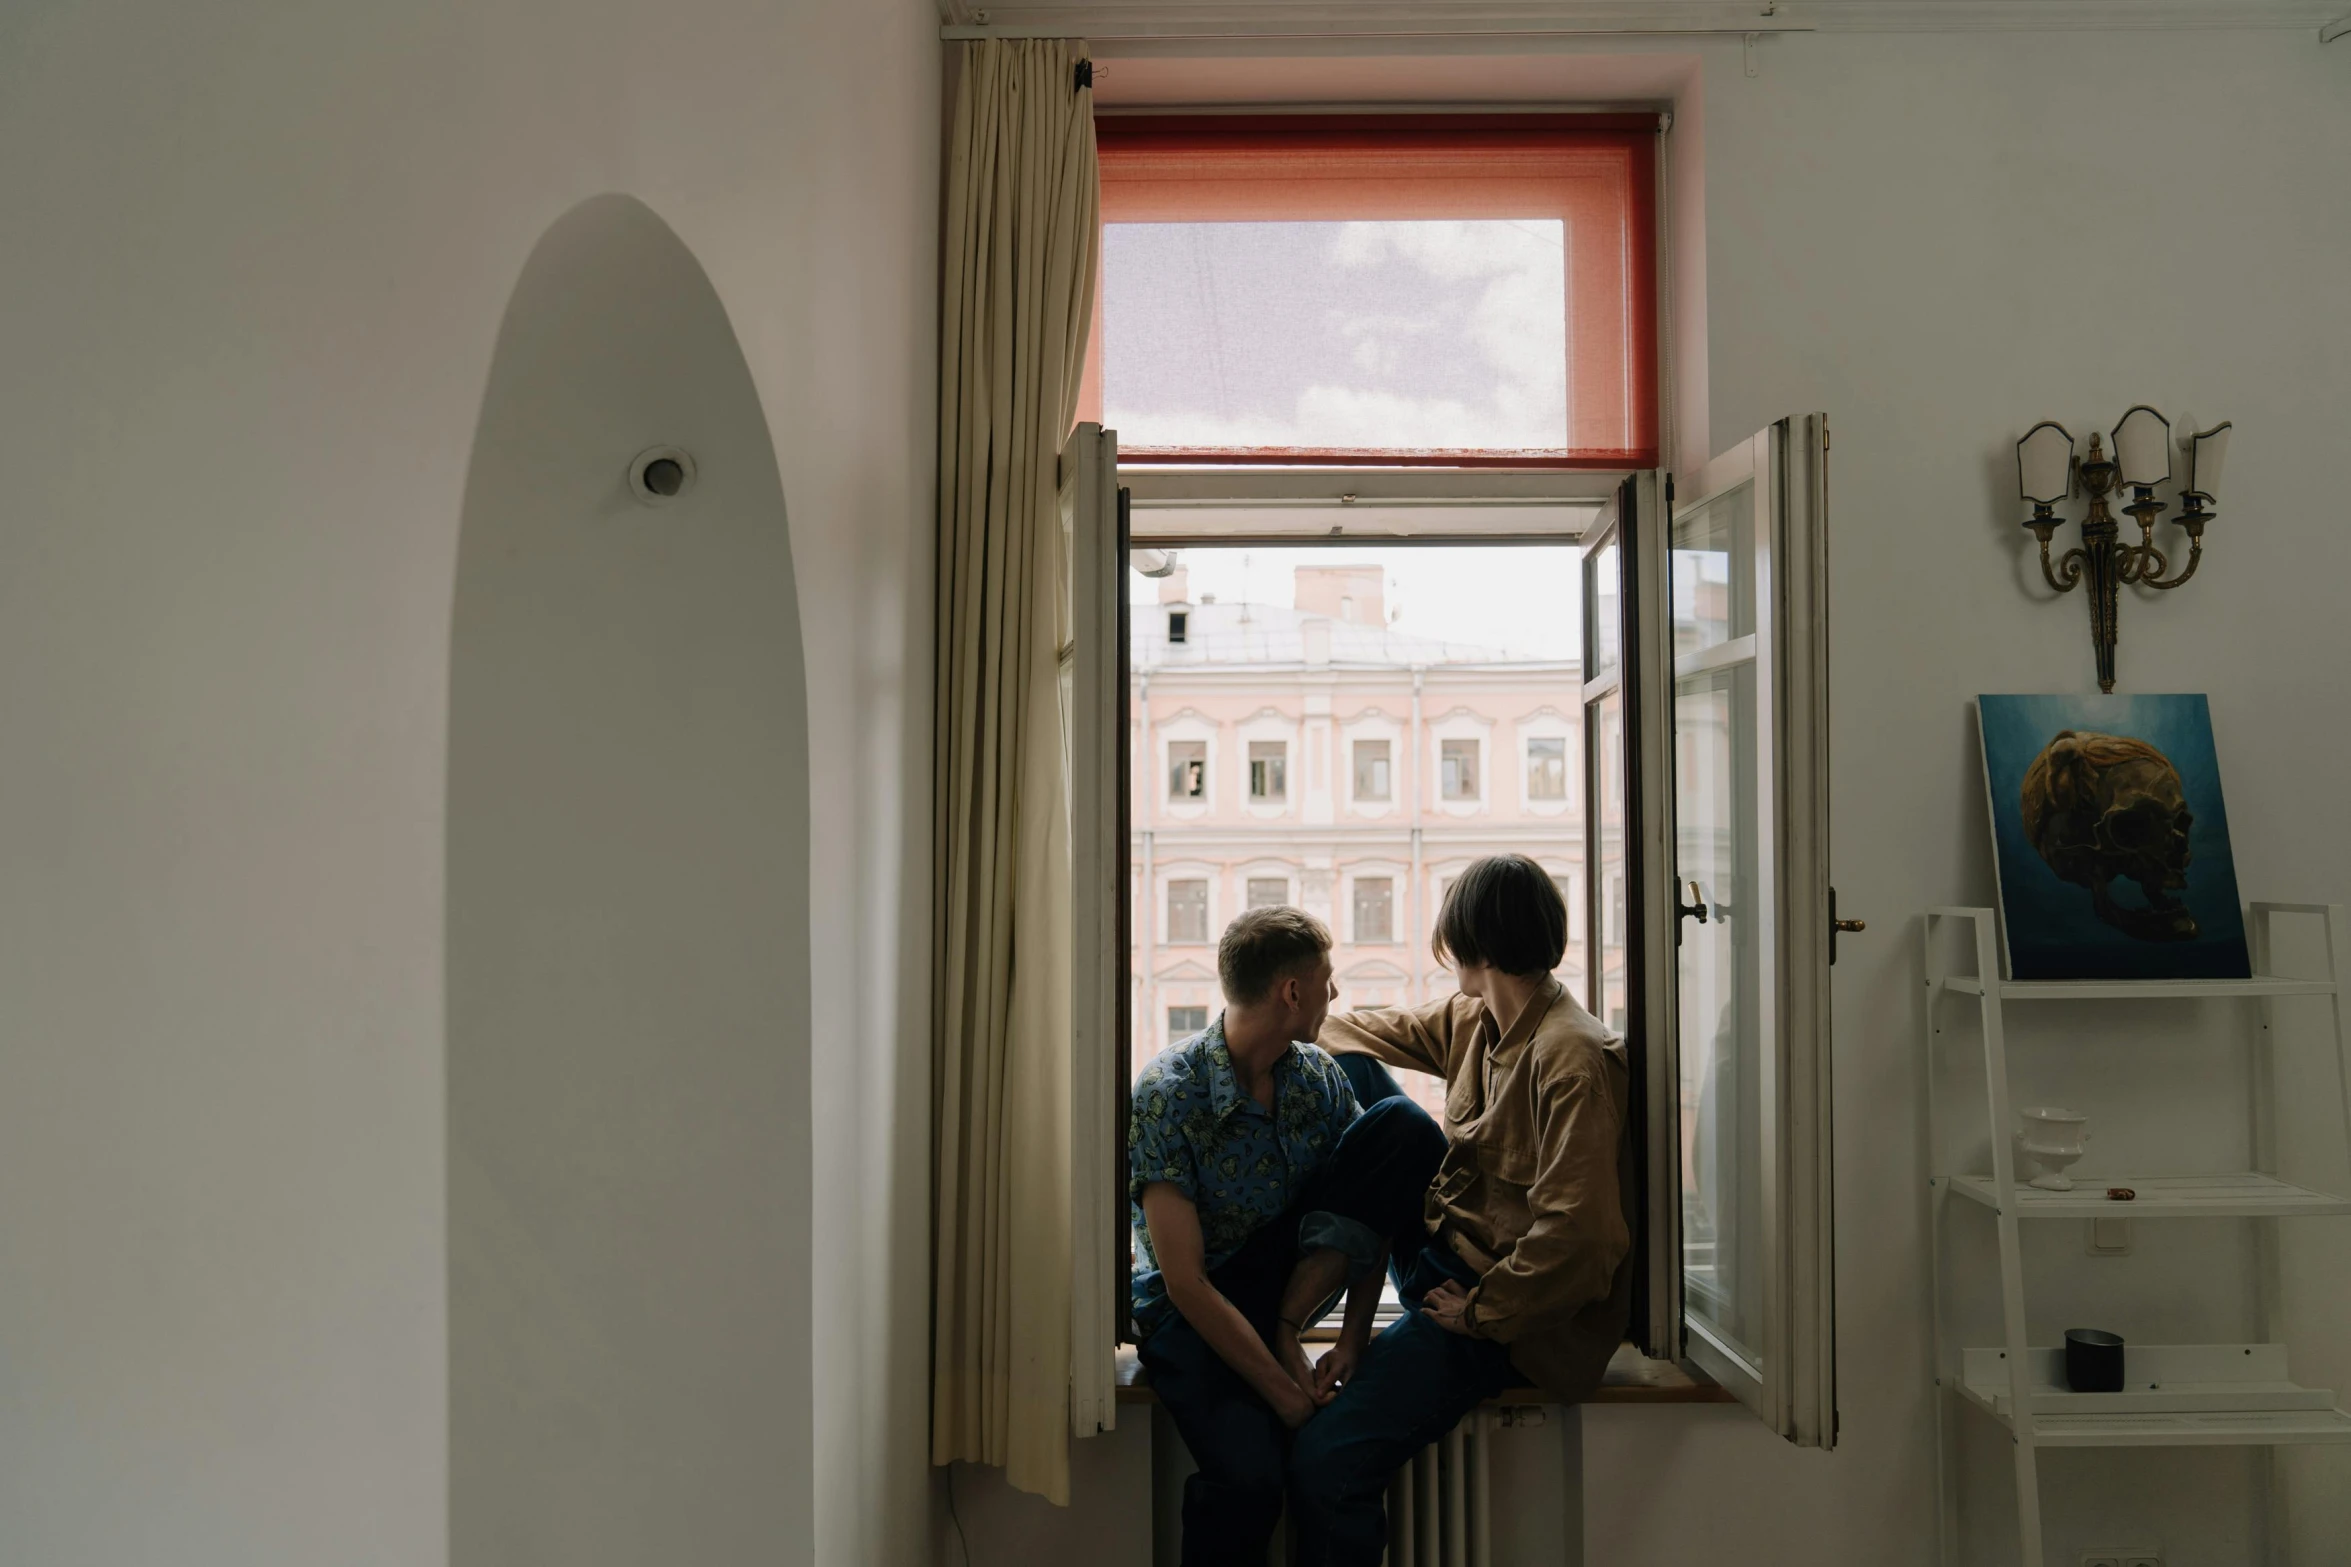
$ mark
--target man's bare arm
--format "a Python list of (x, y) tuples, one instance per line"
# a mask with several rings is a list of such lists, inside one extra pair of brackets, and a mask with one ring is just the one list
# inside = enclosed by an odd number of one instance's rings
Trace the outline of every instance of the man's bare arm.
[(1208, 1279), (1196, 1205), (1172, 1182), (1153, 1182), (1144, 1187), (1141, 1200), (1147, 1229), (1170, 1301), (1224, 1362), (1253, 1387), (1290, 1427), (1302, 1426), (1318, 1407), (1313, 1397), (1292, 1378), (1244, 1316)]

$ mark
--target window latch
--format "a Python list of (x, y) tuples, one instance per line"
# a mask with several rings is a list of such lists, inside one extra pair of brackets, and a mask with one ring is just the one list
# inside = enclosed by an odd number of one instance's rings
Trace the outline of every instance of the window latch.
[(1829, 962), (1832, 967), (1837, 960), (1838, 938), (1841, 934), (1858, 934), (1868, 929), (1866, 920), (1838, 918), (1836, 889), (1832, 886), (1829, 891), (1830, 946)]

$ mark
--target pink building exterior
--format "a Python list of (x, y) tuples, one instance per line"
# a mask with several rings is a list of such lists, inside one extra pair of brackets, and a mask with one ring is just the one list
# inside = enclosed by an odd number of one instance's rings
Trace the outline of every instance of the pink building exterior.
[[(1492, 852), (1523, 852), (1550, 870), (1568, 901), (1571, 941), (1560, 975), (1582, 996), (1584, 960), (1585, 771), (1576, 662), (1519, 659), (1490, 648), (1403, 635), (1387, 626), (1380, 565), (1296, 568), (1293, 606), (1191, 601), (1182, 571), (1162, 582), (1161, 602), (1132, 612), (1134, 1066), (1206, 1023), (1220, 1007), (1214, 944), (1231, 917), (1257, 903), (1303, 907), (1331, 927), (1340, 1006), (1409, 1004), (1451, 992), (1452, 979), (1430, 954), (1428, 937), (1444, 886), (1469, 863)], [(1416, 1097), (1436, 1085), (1409, 1074)]]

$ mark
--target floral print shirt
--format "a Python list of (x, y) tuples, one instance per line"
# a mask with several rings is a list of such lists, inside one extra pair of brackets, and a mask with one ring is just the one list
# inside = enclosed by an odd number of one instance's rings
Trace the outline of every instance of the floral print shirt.
[(1240, 1088), (1227, 1046), (1221, 1013), (1208, 1029), (1160, 1053), (1139, 1075), (1130, 1094), (1130, 1204), (1134, 1260), (1130, 1293), (1135, 1331), (1145, 1337), (1173, 1313), (1149, 1237), (1141, 1202), (1143, 1189), (1154, 1181), (1175, 1184), (1199, 1211), (1206, 1265), (1211, 1271), (1230, 1258), (1250, 1236), (1289, 1207), (1300, 1185), (1328, 1158), (1359, 1109), (1347, 1079), (1333, 1058), (1315, 1044), (1295, 1043), (1274, 1068), (1274, 1105), (1271, 1114)]

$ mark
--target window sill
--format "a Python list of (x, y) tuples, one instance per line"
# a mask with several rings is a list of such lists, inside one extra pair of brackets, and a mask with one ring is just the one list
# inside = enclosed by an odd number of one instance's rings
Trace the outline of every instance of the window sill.
[[(1650, 1360), (1628, 1343), (1620, 1346), (1603, 1377), (1601, 1385), (1585, 1403), (1598, 1405), (1725, 1404), (1736, 1402), (1734, 1396), (1692, 1363)], [(1117, 1401), (1123, 1404), (1152, 1404), (1158, 1402), (1133, 1345), (1121, 1345), (1117, 1361)], [(1539, 1388), (1509, 1388), (1485, 1402), (1489, 1406), (1553, 1403)]]

